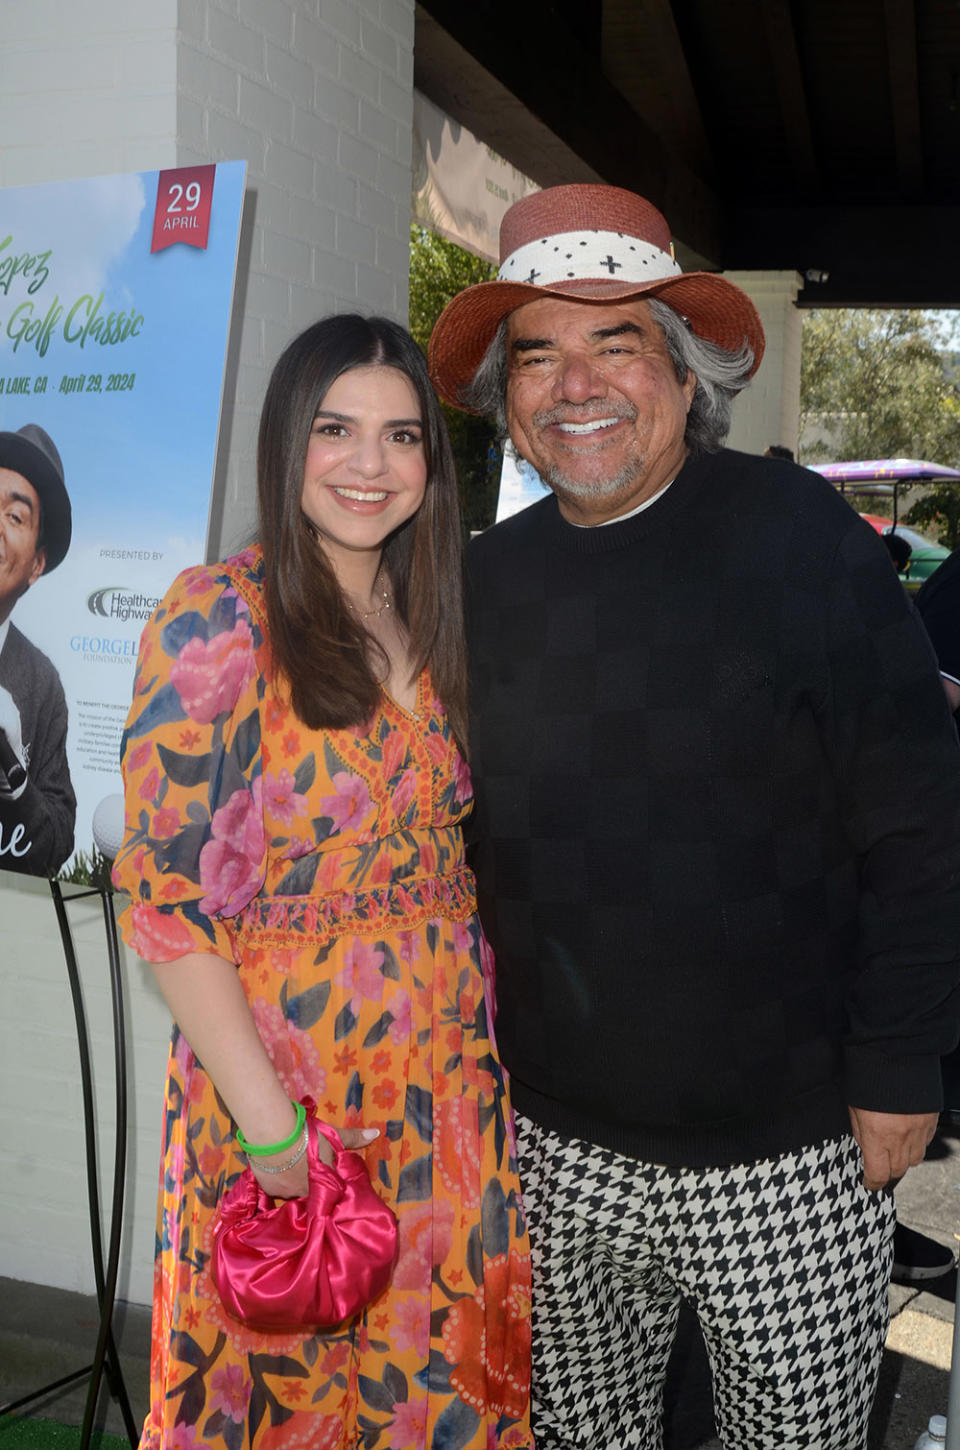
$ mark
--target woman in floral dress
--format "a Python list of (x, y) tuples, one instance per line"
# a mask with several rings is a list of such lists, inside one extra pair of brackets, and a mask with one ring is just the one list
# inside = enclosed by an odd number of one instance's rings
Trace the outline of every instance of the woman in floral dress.
[[(258, 459), (261, 543), (224, 563), (185, 571), (145, 629), (124, 745), (126, 832), (114, 879), (132, 898), (121, 919), (127, 941), (153, 968), (175, 1020), (166, 1091), (154, 1303), (151, 1402), (143, 1450), (264, 1450), (300, 1446), (323, 1450), (482, 1450), (529, 1446), (529, 1256), (515, 1170), (504, 1081), (493, 1042), (489, 970), (458, 824), (471, 805), (469, 774), (463, 759), (465, 676), (459, 609), (459, 524), (450, 449), (420, 353), (404, 331), (385, 320), (343, 316), (318, 323), (293, 342), (274, 369), (261, 420)], [(226, 1315), (209, 1275), (210, 1236), (218, 1202), (245, 1166), (236, 1130), (252, 1145), (280, 1144), (296, 1130), (295, 1103), (308, 1094), (349, 1147), (362, 1149), (375, 1186), (399, 1218), (399, 1255), (389, 1288), (355, 1319), (319, 1334), (257, 1332)], [(306, 1159), (278, 1173), (290, 1151), (249, 1159), (266, 1191), (281, 1198), (306, 1192)]]

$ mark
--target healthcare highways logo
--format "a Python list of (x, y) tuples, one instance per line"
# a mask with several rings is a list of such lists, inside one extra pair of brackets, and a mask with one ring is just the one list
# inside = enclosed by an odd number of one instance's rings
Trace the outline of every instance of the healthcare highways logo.
[(146, 595), (122, 586), (107, 586), (93, 591), (87, 598), (87, 607), (90, 613), (98, 617), (123, 622), (131, 620), (148, 620), (160, 603), (159, 597)]

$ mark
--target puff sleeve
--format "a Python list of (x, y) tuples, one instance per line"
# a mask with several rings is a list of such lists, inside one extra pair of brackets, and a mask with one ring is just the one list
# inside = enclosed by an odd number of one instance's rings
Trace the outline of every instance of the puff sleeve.
[(198, 950), (237, 960), (230, 923), (262, 887), (266, 868), (266, 846), (262, 807), (260, 707), (264, 686), (256, 655), (263, 642), (259, 626), (222, 565), (189, 569), (180, 575), (143, 631), (131, 706), (121, 748), (125, 801), (125, 834), (113, 871), (114, 884), (132, 898), (119, 920), (125, 940), (143, 959), (162, 963)]

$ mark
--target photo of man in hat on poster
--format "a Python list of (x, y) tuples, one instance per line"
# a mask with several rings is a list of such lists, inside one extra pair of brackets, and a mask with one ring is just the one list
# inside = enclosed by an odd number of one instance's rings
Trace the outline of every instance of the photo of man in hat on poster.
[(62, 462), (51, 437), (36, 424), (27, 424), (15, 432), (0, 431), (0, 868), (33, 875), (54, 876), (73, 851), (76, 802), (66, 755), (67, 707), (59, 676), (52, 662), (10, 621), (13, 610), (24, 593), (63, 561), (70, 545), (72, 521)]

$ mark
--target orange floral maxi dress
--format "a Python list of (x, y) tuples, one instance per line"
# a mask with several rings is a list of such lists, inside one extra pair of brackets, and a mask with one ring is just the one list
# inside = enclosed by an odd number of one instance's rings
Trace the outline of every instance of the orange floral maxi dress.
[(505, 1086), (492, 1037), (489, 968), (458, 824), (470, 805), (469, 776), (428, 680), (420, 679), (416, 710), (407, 713), (388, 698), (364, 730), (309, 731), (270, 682), (263, 628), (261, 556), (253, 548), (222, 565), (189, 569), (176, 581), (144, 633), (124, 747), (126, 833), (114, 879), (133, 899), (120, 919), (127, 942), (146, 959), (165, 962), (199, 949), (235, 961), (261, 1038), (291, 1099), (310, 1095), (333, 1126), (377, 1126), (381, 1134), (365, 1154), (374, 1184), (399, 1217), (400, 1249), (391, 1285), (358, 1319), (317, 1335), (257, 1333), (226, 1315), (209, 1276), (211, 1229), (219, 1199), (244, 1167), (231, 1118), (187, 1042), (174, 1027), (165, 1104), (154, 1301), (151, 1402), (142, 1450), (287, 1450), (477, 1450), (532, 1446), (528, 1418), (530, 1319), (529, 1253), (518, 1188)]

